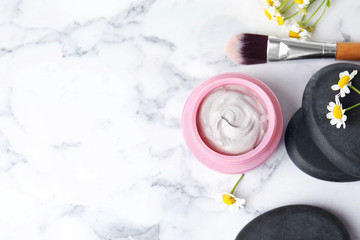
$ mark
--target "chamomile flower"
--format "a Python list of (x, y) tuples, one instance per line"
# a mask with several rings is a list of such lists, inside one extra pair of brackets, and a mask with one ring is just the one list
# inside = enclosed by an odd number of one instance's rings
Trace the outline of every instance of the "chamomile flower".
[(279, 23), (277, 24), (281, 26), (284, 25), (284, 21), (285, 21), (283, 16), (280, 15), (276, 17), (276, 22)]
[(280, 6), (281, 4), (280, 0), (266, 0), (266, 5), (271, 6), (277, 7), (276, 8)]
[(358, 72), (357, 70), (353, 70), (351, 74), (347, 71), (341, 72), (339, 75), (339, 80), (337, 84), (331, 86), (331, 89), (335, 91), (340, 90), (340, 95), (341, 97), (345, 97), (345, 95), (350, 93), (350, 90), (348, 86), (352, 85), (351, 84), (351, 81), (357, 73)]
[[(315, 9), (310, 6), (317, 0), (265, 0), (265, 5), (264, 12), (268, 19), (274, 22), (282, 27), (290, 25), (292, 27), (288, 29), (288, 33), (289, 37), (293, 38), (302, 39), (307, 39), (311, 37), (310, 35), (315, 29), (316, 24), (320, 21), (324, 14), (326, 9), (331, 6), (331, 0), (322, 0), (320, 5)], [(318, 16), (318, 20), (312, 20), (313, 16)], [(298, 24), (290, 24), (287, 22), (294, 22), (298, 22)], [(322, 11), (322, 14), (316, 14), (320, 11)]]
[(310, 0), (294, 0), (295, 2), (296, 3), (297, 3), (299, 8), (301, 9), (306, 7), (310, 4)]
[(346, 110), (342, 109), (342, 104), (340, 103), (338, 95), (336, 95), (335, 98), (335, 103), (330, 101), (327, 107), (327, 108), (330, 112), (327, 113), (326, 116), (329, 120), (330, 118), (330, 124), (332, 125), (336, 125), (337, 128), (339, 128), (343, 125), (344, 130), (346, 126), (345, 121), (347, 120), (347, 116), (343, 114), (346, 112), (344, 111)]
[(266, 4), (265, 5), (273, 6), (273, 3), (275, 3), (271, 0), (266, 0)]
[(281, 26), (284, 24), (284, 18), (281, 14), (276, 8), (275, 5), (275, 1), (272, 6), (268, 5), (265, 6), (264, 12), (266, 16), (267, 16), (269, 20), (276, 22)]
[(310, 33), (299, 25), (296, 21), (288, 21), (287, 25), (289, 36), (289, 37), (293, 38), (302, 39), (306, 39), (310, 37)]
[(275, 7), (274, 6), (266, 5), (264, 9), (264, 12), (266, 16), (267, 16), (269, 20), (273, 20), (275, 16), (277, 11)]
[(233, 188), (230, 193), (226, 192), (222, 193), (223, 194), (218, 194), (217, 200), (220, 202), (222, 207), (226, 207), (231, 210), (234, 211), (238, 210), (240, 208), (244, 208), (245, 200), (246, 199), (241, 199), (234, 196), (233, 194), (240, 181), (241, 181), (244, 176), (242, 173), (240, 177)]
[(281, 5), (281, 1), (279, 0), (273, 0), (273, 6), (277, 8)]
[(219, 202), (221, 202), (221, 206), (224, 208), (228, 208), (230, 210), (235, 211), (241, 209), (239, 208), (244, 208), (245, 200), (246, 199), (241, 199), (234, 196), (233, 194), (229, 193), (221, 193), (223, 194), (219, 194), (218, 199)]

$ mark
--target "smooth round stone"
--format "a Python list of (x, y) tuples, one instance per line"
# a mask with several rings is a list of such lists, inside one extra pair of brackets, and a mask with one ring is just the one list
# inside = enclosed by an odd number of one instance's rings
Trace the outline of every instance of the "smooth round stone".
[(307, 126), (306, 126), (303, 118), (302, 109), (300, 108), (293, 116), (290, 121), (287, 127), (285, 135), (285, 146), (290, 158), (297, 167), (304, 172), (313, 177), (323, 180), (337, 182), (347, 182), (360, 180), (358, 178), (348, 174), (335, 167), (320, 150), (315, 144), (311, 138)]
[[(335, 102), (335, 95), (340, 91), (332, 91), (331, 86), (338, 83), (339, 77), (339, 73), (347, 70), (350, 74), (354, 69), (359, 71), (352, 81), (353, 86), (360, 88), (360, 66), (349, 63), (337, 63), (325, 67), (316, 72), (309, 81), (304, 91), (302, 107), (304, 119), (308, 127), (310, 135), (314, 142), (328, 159), (338, 168), (347, 173), (360, 178), (360, 143), (359, 139), (360, 135), (360, 107), (351, 110), (345, 113), (348, 118), (346, 122), (346, 129), (342, 128), (338, 129), (334, 126), (330, 125), (330, 120), (325, 116), (328, 112), (327, 107), (330, 101)], [(360, 102), (360, 95), (353, 90), (345, 97), (340, 99), (344, 109)]]
[(343, 223), (334, 215), (327, 211), (317, 207), (306, 205), (289, 205), (272, 210), (257, 217), (244, 227), (237, 236), (235, 240), (315, 240), (350, 240), (349, 234)]

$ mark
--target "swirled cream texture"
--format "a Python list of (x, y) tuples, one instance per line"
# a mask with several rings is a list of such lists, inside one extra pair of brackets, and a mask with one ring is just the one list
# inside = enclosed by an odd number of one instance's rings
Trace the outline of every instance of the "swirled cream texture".
[(206, 144), (215, 151), (223, 154), (232, 155), (236, 155), (243, 154), (250, 151), (258, 146), (267, 131), (268, 121), (268, 115), (265, 107), (261, 100), (254, 93), (243, 87), (235, 85), (225, 85), (214, 90), (207, 95), (202, 102), (198, 111), (197, 118), (197, 126), (201, 137)]

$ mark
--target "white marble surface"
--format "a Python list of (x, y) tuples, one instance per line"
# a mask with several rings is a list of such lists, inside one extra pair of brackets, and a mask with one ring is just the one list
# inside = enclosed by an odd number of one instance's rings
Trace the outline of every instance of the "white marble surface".
[[(260, 214), (279, 206), (290, 204), (311, 204), (330, 210), (342, 219), (354, 239), (360, 239), (360, 183), (334, 183), (317, 180), (305, 174), (296, 168), (287, 155), (283, 139), (274, 155), (264, 164), (246, 175), (235, 193), (247, 200), (245, 208), (235, 213), (222, 210), (214, 200), (216, 192), (231, 189), (239, 176), (216, 173), (201, 165), (191, 154), (184, 143), (180, 126), (181, 111), (188, 95), (199, 83), (216, 74), (227, 72), (240, 72), (249, 74), (263, 81), (275, 92), (283, 108), (285, 125), (300, 106), (303, 90), (310, 76), (320, 68), (334, 62), (334, 60), (308, 60), (248, 66), (236, 66), (225, 56), (224, 46), (229, 37), (239, 32), (249, 32), (280, 35), (284, 34), (264, 17), (261, 0), (227, 0), (223, 1), (189, 0), (47, 0), (2, 0), (0, 6), (0, 238), (5, 240), (30, 239), (92, 240), (153, 239), (233, 239), (243, 226)], [(360, 2), (356, 0), (334, 0), (312, 39), (338, 41), (360, 41)]]

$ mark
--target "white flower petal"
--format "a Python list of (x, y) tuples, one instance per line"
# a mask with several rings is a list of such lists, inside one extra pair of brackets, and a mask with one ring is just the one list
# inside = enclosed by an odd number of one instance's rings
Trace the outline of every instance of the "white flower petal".
[(335, 125), (338, 121), (338, 119), (334, 118), (332, 119), (331, 119), (330, 123), (331, 125)]
[(351, 74), (350, 75), (350, 81), (353, 77), (354, 79), (354, 77), (357, 73), (358, 71), (357, 70), (353, 70)]
[(309, 32), (303, 29), (304, 30), (300, 32), (299, 35), (301, 38), (306, 38), (310, 37), (310, 36)]
[(326, 117), (329, 119), (333, 119), (334, 117), (333, 112), (330, 112), (326, 114)]
[(222, 195), (220, 194), (218, 194), (215, 196), (215, 200), (218, 202), (222, 203), (223, 202), (222, 199)]
[(271, 6), (267, 7), (267, 10), (271, 16), (275, 16), (276, 12), (276, 8), (274, 6)]
[(234, 195), (230, 193), (223, 193), (226, 194), (234, 198), (235, 199), (236, 199), (235, 195)]
[(273, 6), (277, 7), (276, 8), (280, 6), (281, 4), (282, 3), (278, 0), (276, 0), (273, 2)]
[(339, 120), (336, 124), (336, 128), (340, 128), (342, 124)]
[(350, 88), (349, 90), (348, 86), (345, 85), (343, 88), (343, 92), (346, 94), (349, 94), (350, 92)]
[(290, 26), (290, 30), (295, 32), (299, 32), (300, 30), (300, 28), (298, 24), (296, 23), (297, 24), (293, 24)]
[(343, 78), (342, 77), (350, 74), (349, 73), (348, 71), (343, 71), (345, 72), (341, 72), (339, 75), (339, 78)]
[(246, 200), (244, 199), (235, 199), (238, 201), (236, 202), (239, 207), (243, 208), (244, 203), (245, 205)]
[(336, 104), (333, 102), (329, 102), (329, 106), (334, 107)]
[(333, 86), (332, 84), (331, 89), (335, 91), (340, 89), (339, 85), (337, 84), (334, 85)]
[(345, 97), (345, 91), (344, 93), (343, 89), (340, 90), (340, 95), (341, 97)]
[(345, 115), (343, 115), (341, 119), (345, 124), (346, 119), (347, 121), (347, 116)]

